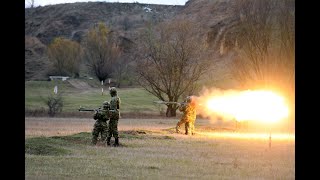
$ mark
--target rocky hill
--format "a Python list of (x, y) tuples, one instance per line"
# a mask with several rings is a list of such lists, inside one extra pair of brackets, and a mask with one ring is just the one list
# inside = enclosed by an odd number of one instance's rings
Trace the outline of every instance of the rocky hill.
[[(48, 44), (56, 37), (61, 36), (80, 42), (88, 29), (98, 22), (104, 22), (115, 31), (117, 31), (119, 38), (124, 44), (136, 41), (139, 30), (146, 28), (149, 23), (156, 24), (162, 21), (169, 21), (172, 19), (187, 19), (193, 21), (195, 26), (199, 27), (200, 31), (199, 38), (205, 38), (212, 49), (214, 53), (214, 61), (220, 61), (220, 66), (216, 66), (217, 69), (224, 69), (227, 65), (231, 53), (226, 53), (226, 49), (232, 49), (234, 42), (230, 42), (226, 47), (226, 33), (232, 34), (233, 28), (237, 23), (240, 20), (234, 10), (234, 5), (233, 1), (227, 0), (189, 0), (185, 6), (157, 5), (134, 3), (114, 3), (98, 2), (76, 3), (52, 5), (41, 7), (25, 9), (25, 40), (26, 38), (25, 60), (26, 80), (39, 78), (45, 76), (44, 72), (47, 67), (48, 63), (45, 51)], [(220, 74), (226, 72), (216, 72)]]

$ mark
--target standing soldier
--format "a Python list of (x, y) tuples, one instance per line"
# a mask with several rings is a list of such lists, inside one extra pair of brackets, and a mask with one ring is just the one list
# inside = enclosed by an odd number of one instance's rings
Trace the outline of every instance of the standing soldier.
[(105, 101), (103, 104), (103, 111), (97, 111), (94, 115), (94, 120), (96, 120), (92, 133), (92, 139), (91, 143), (92, 145), (96, 145), (96, 142), (97, 144), (99, 134), (101, 134), (101, 139), (104, 144), (107, 136), (108, 126), (107, 122), (109, 119), (108, 110), (110, 107), (110, 105), (108, 101)]
[(176, 128), (176, 132), (178, 133), (180, 132), (179, 129), (181, 125), (181, 124), (185, 123), (185, 133), (187, 136), (190, 132), (193, 136), (194, 134), (194, 125), (196, 118), (196, 107), (195, 102), (192, 97), (193, 96), (188, 96), (185, 101), (185, 103), (182, 103), (179, 107), (179, 111), (183, 112), (183, 114), (179, 122), (177, 123)]
[(120, 102), (120, 97), (117, 96), (117, 91), (115, 87), (111, 87), (110, 90), (111, 99), (110, 102), (110, 117), (108, 133), (107, 141), (107, 145), (110, 145), (110, 142), (112, 135), (115, 139), (115, 146), (119, 146), (118, 126), (118, 122), (120, 115), (120, 110), (119, 112), (121, 100)]

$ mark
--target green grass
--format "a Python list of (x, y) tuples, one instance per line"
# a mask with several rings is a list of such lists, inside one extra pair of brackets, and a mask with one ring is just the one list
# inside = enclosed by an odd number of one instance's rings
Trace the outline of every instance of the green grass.
[[(66, 81), (62, 82), (62, 81), (53, 82), (49, 81), (27, 81), (25, 84), (25, 108), (30, 110), (43, 109), (47, 109), (45, 102), (45, 100), (51, 92), (52, 94), (56, 82), (58, 85), (58, 91), (63, 93), (64, 105), (63, 112), (77, 112), (77, 110), (80, 106), (90, 108), (96, 108), (102, 105), (102, 101), (110, 101), (110, 95), (108, 94), (107, 87), (103, 88), (105, 89), (104, 95), (101, 94), (101, 87), (92, 88), (91, 90), (80, 90), (75, 88)], [(126, 112), (143, 113), (155, 113), (159, 114), (159, 106), (154, 104), (153, 101), (157, 100), (157, 98), (141, 88), (118, 88), (118, 94), (121, 99), (121, 112), (126, 113)]]
[[(120, 147), (90, 146), (91, 133), (87, 132), (67, 136), (41, 137), (26, 138), (26, 143), (25, 166), (27, 179), (41, 178), (58, 179), (64, 178), (79, 179), (160, 179), (295, 179), (294, 142), (287, 142), (275, 141), (271, 150), (267, 148), (267, 143), (262, 140), (241, 140), (212, 138), (197, 136), (189, 138), (183, 135), (170, 134), (166, 131), (149, 131), (143, 130), (136, 130), (120, 131)], [(43, 147), (45, 152), (37, 150), (39, 147)]]
[(26, 154), (41, 155), (62, 155), (69, 154), (70, 152), (70, 151), (66, 149), (61, 147), (61, 142), (55, 140), (51, 138), (45, 137), (35, 137), (37, 138), (26, 139), (25, 144), (25, 152)]

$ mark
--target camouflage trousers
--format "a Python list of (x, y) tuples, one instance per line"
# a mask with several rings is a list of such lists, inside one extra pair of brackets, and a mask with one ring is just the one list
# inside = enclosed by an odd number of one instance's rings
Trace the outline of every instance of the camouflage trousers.
[(177, 123), (176, 127), (176, 131), (179, 132), (179, 129), (182, 124), (185, 124), (185, 134), (187, 134), (192, 133), (190, 134), (194, 135), (194, 123), (195, 121), (184, 118), (183, 118)]
[(98, 140), (99, 134), (101, 135), (101, 139), (104, 144), (107, 136), (108, 130), (108, 126), (107, 122), (105, 122), (97, 120), (94, 125), (94, 127), (92, 133), (92, 142), (91, 140), (92, 145), (95, 145), (96, 144)]
[(114, 138), (118, 138), (118, 121), (119, 119), (118, 118), (112, 119), (114, 118), (110, 119), (109, 124), (108, 135), (108, 139), (110, 136), (110, 139), (113, 135)]
[(185, 128), (186, 134), (192, 133), (190, 134), (194, 135), (195, 131), (195, 129), (194, 125), (195, 121), (190, 121), (185, 123)]

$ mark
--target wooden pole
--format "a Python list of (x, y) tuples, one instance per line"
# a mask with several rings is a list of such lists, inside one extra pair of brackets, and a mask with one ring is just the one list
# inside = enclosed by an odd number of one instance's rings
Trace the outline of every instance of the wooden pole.
[(103, 79), (101, 82), (102, 92), (102, 97), (103, 95)]
[(272, 142), (271, 136), (271, 132), (270, 130), (269, 139), (269, 149), (271, 149), (271, 140)]

